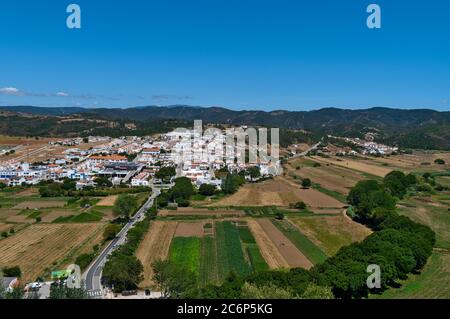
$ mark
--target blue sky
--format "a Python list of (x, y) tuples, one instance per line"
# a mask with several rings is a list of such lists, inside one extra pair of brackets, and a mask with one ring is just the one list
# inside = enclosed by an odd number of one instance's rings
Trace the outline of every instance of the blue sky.
[[(0, 6), (0, 105), (82, 106), (87, 107), (118, 107), (184, 104), (204, 106), (221, 106), (233, 109), (273, 109), (307, 110), (325, 107), (361, 108), (377, 106), (450, 110), (450, 1), (440, 0), (419, 1), (393, 0), (386, 1), (334, 0), (287, 1), (283, 0), (126, 0), (71, 0), (16, 0), (2, 2)], [(82, 12), (82, 30), (69, 30), (66, 26), (66, 6), (71, 3), (80, 4)], [(382, 29), (370, 31), (366, 25), (366, 6), (371, 3), (380, 4), (382, 11)]]

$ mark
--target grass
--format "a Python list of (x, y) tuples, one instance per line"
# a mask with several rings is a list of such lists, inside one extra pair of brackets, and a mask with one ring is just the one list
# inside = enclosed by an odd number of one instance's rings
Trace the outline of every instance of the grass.
[(323, 187), (319, 184), (316, 183), (311, 187), (329, 196), (334, 198), (339, 201), (343, 203), (346, 203), (347, 201), (347, 196), (336, 191), (330, 190)]
[(192, 272), (198, 276), (199, 274), (200, 263), (200, 259), (201, 239), (196, 237), (175, 237), (172, 241), (170, 246), (169, 253), (169, 260), (179, 266)]
[(399, 213), (409, 217), (416, 221), (427, 225), (436, 232), (436, 247), (450, 250), (450, 214), (448, 210), (448, 203), (446, 199), (449, 193), (441, 193), (437, 195), (428, 196), (424, 199), (429, 200), (430, 198), (433, 202), (426, 202), (420, 197), (415, 197), (409, 198), (399, 203), (403, 206), (398, 209)]
[(266, 262), (262, 256), (258, 247), (256, 244), (248, 244), (246, 250), (247, 254), (251, 264), (253, 270), (257, 272), (262, 271), (269, 270), (269, 268)]
[(408, 279), (401, 282), (401, 288), (391, 288), (383, 293), (382, 295), (372, 295), (371, 298), (396, 299), (418, 298), (433, 299), (446, 299), (450, 298), (450, 253), (446, 252), (434, 251), (427, 264), (422, 271), (421, 274), (415, 275), (410, 275)]
[(321, 263), (327, 259), (327, 255), (307, 237), (303, 234), (293, 225), (289, 221), (285, 220), (281, 221), (277, 220), (273, 220), (274, 225), (288, 238), (313, 264)]

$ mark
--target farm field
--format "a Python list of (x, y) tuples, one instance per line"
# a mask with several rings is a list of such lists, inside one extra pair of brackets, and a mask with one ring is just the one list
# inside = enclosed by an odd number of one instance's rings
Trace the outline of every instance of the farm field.
[(293, 214), (288, 217), (291, 222), (298, 227), (305, 236), (322, 250), (326, 255), (331, 256), (335, 254), (342, 247), (351, 244), (352, 242), (361, 241), (372, 233), (370, 230), (364, 226), (351, 220), (351, 219), (341, 213), (333, 216), (322, 216), (318, 215), (314, 216), (301, 216)]
[(39, 276), (44, 275), (48, 275), (50, 271), (57, 270), (66, 265), (75, 259), (80, 252), (85, 249), (92, 249), (93, 246), (99, 243), (97, 234), (102, 233), (105, 223), (91, 223), (89, 224), (34, 224), (24, 229), (5, 239), (0, 240), (0, 267), (18, 265), (22, 269), (24, 281), (33, 281)]
[(433, 195), (429, 197), (421, 197), (417, 196), (404, 200), (399, 203), (399, 213), (403, 214), (416, 221), (427, 225), (435, 231), (437, 240), (436, 247), (450, 250), (450, 214), (448, 210), (450, 206), (450, 191), (439, 195)]
[(372, 295), (371, 298), (396, 299), (413, 299), (417, 298), (424, 299), (446, 299), (450, 298), (450, 253), (435, 250), (429, 260), (427, 264), (419, 275), (410, 275), (408, 279), (400, 283), (403, 285), (399, 288), (392, 288), (380, 295)]
[(273, 224), (300, 250), (311, 263), (315, 264), (320, 263), (326, 260), (327, 256), (320, 248), (316, 245), (295, 226), (287, 220), (281, 220), (283, 221), (276, 220), (272, 220)]
[(341, 207), (345, 204), (333, 198), (314, 189), (303, 189), (297, 184), (283, 177), (276, 177), (275, 179), (253, 184), (247, 184), (240, 188), (237, 193), (222, 199), (210, 205), (211, 207), (230, 206), (276, 206), (287, 207), (291, 204), (301, 201), (312, 207)]
[(140, 283), (140, 287), (145, 288), (147, 287), (152, 288), (154, 284), (152, 279), (153, 273), (152, 263), (157, 260), (165, 260), (168, 256), (171, 242), (177, 227), (177, 222), (167, 221), (154, 221), (149, 225), (149, 230), (142, 241), (136, 253), (137, 258), (141, 261), (144, 267), (144, 280)]
[(360, 160), (345, 158), (332, 157), (328, 158), (314, 156), (311, 158), (323, 165), (329, 164), (350, 169), (371, 175), (377, 176), (382, 178), (393, 170), (392, 168), (385, 167), (371, 163)]
[[(411, 154), (407, 154), (395, 155), (380, 157), (365, 157), (361, 160), (364, 162), (382, 166), (395, 170), (395, 169), (400, 170), (407, 172), (437, 171), (445, 169), (449, 170), (450, 153), (446, 152), (422, 152), (416, 151)], [(434, 161), (439, 158), (446, 160), (446, 165), (439, 165), (434, 163)]]
[(311, 261), (300, 251), (298, 249), (280, 230), (272, 223), (270, 219), (265, 218), (263, 219), (258, 219), (257, 221), (263, 230), (274, 244), (281, 255), (291, 268), (299, 267), (307, 269), (311, 268), (313, 265)]
[(38, 192), (37, 188), (18, 188), (0, 192), (0, 222), (15, 224), (27, 224), (34, 223), (36, 218), (40, 217), (42, 222), (49, 223), (70, 223), (108, 221), (114, 219), (112, 207), (108, 206), (99, 206), (98, 203), (101, 199), (93, 197), (90, 200), (93, 206), (86, 208), (80, 207), (80, 201), (70, 202), (71, 198), (67, 197), (45, 198), (41, 198)]
[(243, 212), (239, 210), (229, 209), (219, 209), (197, 208), (185, 207), (174, 210), (161, 210), (158, 215), (163, 217), (170, 216), (181, 216), (179, 217), (188, 216), (201, 216), (205, 218), (209, 216), (214, 217), (214, 216), (218, 217), (222, 216), (227, 217), (233, 217), (244, 216)]
[[(328, 164), (321, 164), (317, 161), (311, 159), (301, 158), (296, 158), (289, 161), (285, 167), (289, 176), (292, 175), (301, 178), (308, 178), (312, 180), (313, 184), (318, 184), (327, 189), (344, 195), (348, 194), (349, 190), (359, 181), (365, 179), (363, 175), (353, 170)], [(321, 165), (315, 167), (312, 163)]]

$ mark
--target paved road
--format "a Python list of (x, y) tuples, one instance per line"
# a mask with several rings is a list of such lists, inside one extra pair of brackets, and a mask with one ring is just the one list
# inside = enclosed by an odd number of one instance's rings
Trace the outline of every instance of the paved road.
[(151, 195), (143, 206), (139, 210), (131, 220), (124, 226), (115, 239), (111, 241), (108, 245), (95, 260), (85, 272), (82, 277), (85, 281), (87, 291), (97, 294), (93, 297), (101, 298), (103, 294), (100, 294), (102, 290), (101, 279), (102, 271), (103, 267), (106, 262), (108, 255), (112, 253), (115, 249), (122, 245), (126, 242), (127, 236), (128, 231), (135, 226), (135, 224), (145, 219), (145, 213), (153, 204), (154, 199), (160, 194), (160, 190), (153, 187), (153, 191)]

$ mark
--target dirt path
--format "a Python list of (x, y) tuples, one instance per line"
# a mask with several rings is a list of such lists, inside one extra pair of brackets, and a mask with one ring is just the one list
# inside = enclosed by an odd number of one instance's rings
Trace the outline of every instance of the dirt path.
[(277, 248), (280, 253), (288, 263), (290, 267), (302, 267), (300, 268), (310, 269), (313, 265), (297, 248), (272, 222), (268, 219), (264, 218), (265, 219), (258, 219), (258, 223), (264, 231), (273, 242)]
[(252, 219), (247, 219), (247, 224), (253, 235), (260, 250), (261, 254), (270, 268), (273, 269), (285, 268), (289, 268), (289, 264), (280, 253), (275, 245), (272, 241), (267, 235), (256, 220)]
[(149, 287), (151, 288), (154, 284), (152, 279), (153, 273), (152, 263), (158, 259), (163, 260), (167, 258), (171, 241), (177, 228), (177, 222), (171, 222), (154, 221), (150, 226), (150, 228), (139, 247), (136, 253), (137, 258), (141, 261), (144, 267), (144, 279), (140, 284), (141, 288)]

